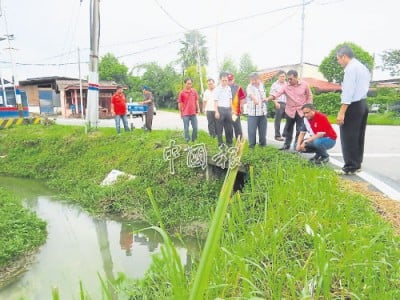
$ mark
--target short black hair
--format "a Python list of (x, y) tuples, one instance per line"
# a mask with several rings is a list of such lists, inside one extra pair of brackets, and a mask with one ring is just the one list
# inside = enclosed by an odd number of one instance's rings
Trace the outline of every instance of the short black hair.
[(278, 77), (283, 74), (287, 75), (286, 74), (286, 72), (282, 70), (280, 70), (278, 71), (276, 76)]
[(220, 73), (219, 77), (220, 79), (224, 77), (226, 77), (230, 74), (229, 73), (224, 71)]
[(354, 57), (354, 53), (352, 49), (349, 46), (345, 45), (341, 47), (337, 50), (337, 56), (341, 57), (345, 55), (346, 56), (350, 58), (352, 58)]
[(315, 110), (316, 110), (315, 106), (311, 103), (307, 103), (305, 104), (301, 107), (302, 111), (304, 108), (308, 108), (314, 111)]
[(249, 76), (250, 79), (258, 79), (259, 78), (259, 74), (256, 72), (252, 72)]
[(189, 81), (189, 80), (193, 82), (192, 78), (188, 77), (184, 79), (184, 82), (186, 85), (187, 81)]
[(297, 78), (298, 76), (298, 72), (295, 70), (292, 69), (287, 72), (287, 76), (291, 76), (291, 75)]
[(210, 81), (214, 83), (215, 83), (214, 79), (213, 78), (209, 78), (208, 77), (207, 82), (211, 82)]

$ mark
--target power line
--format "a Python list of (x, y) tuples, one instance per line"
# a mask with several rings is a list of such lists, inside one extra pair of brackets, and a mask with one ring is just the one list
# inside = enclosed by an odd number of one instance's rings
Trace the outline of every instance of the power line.
[[(254, 18), (282, 11), (300, 7), (310, 5), (315, 0), (310, 0), (304, 3), (287, 6), (275, 9), (254, 14), (243, 17), (237, 18), (216, 23), (198, 27), (192, 30), (202, 30), (216, 27), (229, 24), (235, 23)], [(118, 56), (116, 57), (120, 58), (142, 53), (148, 51), (157, 49), (176, 42), (180, 41), (180, 39), (176, 39), (165, 44), (159, 45), (141, 50)], [(49, 66), (70, 65), (77, 64), (77, 62), (69, 62), (65, 63), (51, 64), (19, 63), (15, 63), (23, 66)], [(157, 39), (167, 37), (184, 33), (184, 31), (175, 33), (155, 36), (135, 41), (128, 43), (135, 43)], [(178, 23), (177, 25), (182, 28), (187, 29)], [(1, 64), (5, 62), (0, 61)], [(161, 8), (162, 6), (157, 3)], [(85, 47), (84, 50), (88, 50)], [(173, 18), (170, 14), (169, 16)], [(167, 13), (169, 12), (163, 11)]]
[(180, 39), (176, 39), (176, 40), (171, 41), (164, 44), (148, 48), (141, 50), (140, 50), (126, 54), (117, 56), (117, 58), (121, 58), (138, 54), (148, 51), (153, 50), (164, 47), (168, 45), (176, 43), (180, 41)]
[(171, 20), (178, 26), (186, 31), (187, 30), (189, 29), (187, 28), (182, 25), (169, 13), (165, 9), (159, 2), (158, 0), (154, 0), (157, 5), (170, 19)]

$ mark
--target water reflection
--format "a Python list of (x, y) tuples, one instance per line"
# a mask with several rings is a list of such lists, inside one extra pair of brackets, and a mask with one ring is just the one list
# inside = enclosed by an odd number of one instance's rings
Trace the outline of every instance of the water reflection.
[[(52, 287), (58, 287), (62, 299), (79, 299), (79, 282), (82, 281), (84, 288), (93, 299), (101, 299), (101, 284), (98, 278), (97, 273), (109, 283), (115, 278), (115, 274), (122, 272), (132, 278), (141, 278), (150, 265), (152, 252), (159, 251), (162, 240), (158, 234), (151, 230), (137, 233), (138, 229), (145, 227), (131, 222), (120, 222), (111, 220), (95, 219), (78, 208), (54, 199), (50, 196), (41, 196), (52, 194), (42, 188), (38, 189), (32, 189), (32, 185), (42, 185), (36, 181), (14, 179), (10, 180), (0, 177), (0, 186), (13, 189), (16, 194), (24, 199), (27, 206), (37, 213), (39, 217), (48, 222), (48, 238), (46, 244), (40, 249), (35, 262), (31, 265), (29, 270), (9, 285), (0, 290), (0, 299), (52, 299), (51, 294)], [(191, 259), (186, 249), (178, 246), (178, 252), (184, 264)], [(112, 299), (118, 299), (113, 293)], [(40, 191), (40, 196), (35, 192)]]

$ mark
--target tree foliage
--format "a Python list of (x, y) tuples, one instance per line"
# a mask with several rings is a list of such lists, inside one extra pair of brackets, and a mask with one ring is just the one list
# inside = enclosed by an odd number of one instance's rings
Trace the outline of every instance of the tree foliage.
[(209, 61), (208, 58), (208, 48), (204, 45), (206, 45), (206, 40), (205, 36), (200, 33), (200, 32), (196, 30), (192, 30), (184, 33), (184, 39), (180, 41), (182, 46), (178, 53), (179, 58), (183, 71), (190, 66), (197, 65), (198, 63), (198, 55), (200, 58), (200, 64), (203, 66), (207, 65)]
[(247, 53), (246, 53), (241, 56), (239, 64), (239, 71), (236, 77), (236, 83), (242, 86), (242, 87), (246, 87), (248, 85), (249, 81), (249, 75), (254, 72), (257, 71), (257, 67), (253, 62), (249, 54)]
[(175, 70), (172, 65), (168, 65), (163, 68), (156, 63), (154, 62), (140, 66), (145, 70), (141, 78), (143, 85), (149, 86), (152, 92), (157, 105), (161, 107), (176, 107), (176, 102), (177, 94), (180, 87), (181, 77)]
[(108, 53), (102, 57), (99, 63), (99, 80), (107, 80), (114, 81), (118, 83), (127, 85), (129, 80), (128, 79), (128, 67), (118, 61), (117, 57), (110, 53)]
[[(199, 95), (200, 97), (202, 90), (201, 92), (200, 75), (197, 65), (192, 65), (194, 66), (190, 66), (185, 70), (185, 74), (187, 78), (188, 77), (192, 79), (193, 83), (193, 88), (195, 88)], [(206, 82), (207, 80), (206, 75), (206, 71), (205, 67), (202, 67), (202, 77), (203, 87), (206, 87)]]
[(338, 50), (343, 46), (347, 45), (352, 49), (356, 58), (361, 62), (367, 66), (370, 71), (373, 69), (374, 64), (374, 60), (373, 56), (364, 50), (359, 46), (353, 43), (349, 42), (344, 43), (340, 44), (333, 49), (327, 57), (325, 57), (320, 65), (319, 70), (329, 82), (333, 82), (342, 83), (344, 75), (344, 71), (342, 67), (337, 63), (337, 59), (336, 55)]
[(221, 64), (219, 68), (219, 72), (227, 72), (229, 73), (236, 74), (238, 73), (238, 69), (235, 62), (231, 57), (227, 56), (228, 57), (224, 57), (224, 59)]
[(396, 49), (392, 50), (387, 50), (383, 52), (382, 58), (383, 64), (381, 68), (382, 70), (386, 70), (390, 71), (390, 75), (392, 76), (396, 76), (400, 75), (400, 49)]

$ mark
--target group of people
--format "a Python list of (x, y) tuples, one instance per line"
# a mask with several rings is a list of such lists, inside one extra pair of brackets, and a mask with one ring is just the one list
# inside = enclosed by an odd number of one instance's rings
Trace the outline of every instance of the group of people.
[[(236, 139), (243, 136), (241, 118), (245, 105), (247, 106), (247, 122), (249, 147), (254, 148), (257, 142), (257, 131), (259, 146), (266, 146), (267, 120), (267, 101), (273, 101), (275, 108), (275, 139), (284, 143), (280, 150), (289, 150), (292, 144), (294, 127), (296, 124), (296, 131), (294, 143), (294, 151), (316, 153), (310, 160), (317, 165), (329, 162), (328, 150), (336, 145), (337, 134), (325, 115), (317, 110), (313, 104), (313, 95), (307, 82), (299, 79), (297, 70), (289, 70), (286, 74), (283, 70), (277, 73), (278, 79), (272, 85), (267, 98), (264, 86), (257, 73), (249, 75), (249, 83), (245, 92), (241, 86), (237, 85), (233, 74), (225, 72), (220, 73), (218, 86), (212, 78), (207, 79), (207, 89), (204, 93), (202, 109), (206, 115), (208, 123), (208, 131), (211, 137), (217, 138), (219, 145), (232, 146), (234, 135)], [(342, 85), (341, 106), (337, 116), (337, 123), (340, 127), (341, 142), (344, 164), (341, 173), (346, 174), (353, 174), (359, 171), (363, 160), (365, 135), (368, 112), (366, 100), (371, 76), (369, 70), (359, 61), (355, 58), (352, 49), (347, 46), (342, 46), (337, 52), (337, 61), (344, 69), (344, 77)], [(184, 138), (188, 142), (197, 140), (198, 124), (197, 115), (201, 112), (199, 102), (199, 95), (193, 87), (193, 80), (187, 77), (184, 81), (184, 86), (177, 99), (179, 110), (184, 126)], [(111, 101), (112, 112), (115, 118), (117, 132), (120, 133), (120, 120), (122, 120), (125, 130), (129, 131), (126, 114), (126, 103), (122, 88), (119, 86)], [(143, 89), (144, 99), (140, 104), (147, 105), (148, 109), (146, 116), (146, 128), (151, 131), (153, 112), (153, 96), (149, 89), (146, 85)], [(281, 119), (285, 116), (286, 122), (281, 134)], [(190, 124), (192, 128), (192, 135), (188, 134)]]
[[(225, 143), (232, 146), (233, 140), (233, 135), (237, 138), (243, 135), (240, 117), (246, 96), (243, 90), (239, 85), (235, 84), (235, 80), (233, 74), (222, 72), (220, 75), (220, 84), (216, 87), (214, 79), (208, 79), (207, 82), (208, 87), (203, 96), (203, 104), (202, 108), (207, 117), (208, 125), (208, 130), (211, 137), (217, 137), (219, 145), (223, 145), (223, 133), (225, 133)], [(184, 125), (184, 135), (187, 142), (197, 140), (197, 114), (200, 113), (199, 98), (198, 94), (192, 86), (192, 79), (188, 78), (184, 80), (185, 86), (183, 90), (179, 93), (178, 100), (178, 106)], [(192, 136), (189, 135), (189, 121), (192, 126)]]
[[(131, 131), (128, 124), (127, 111), (127, 107), (126, 98), (123, 92), (123, 87), (119, 85), (116, 90), (116, 93), (112, 96), (111, 101), (111, 113), (113, 117), (114, 115), (115, 120), (116, 130), (119, 135), (120, 133), (120, 126), (122, 121), (125, 131)], [(149, 87), (145, 85), (143, 88), (143, 94), (144, 100), (138, 103), (140, 105), (146, 105), (147, 111), (144, 113), (145, 117), (145, 126), (144, 124), (145, 129), (151, 131), (152, 129), (152, 124), (154, 112), (154, 102), (152, 93)]]

